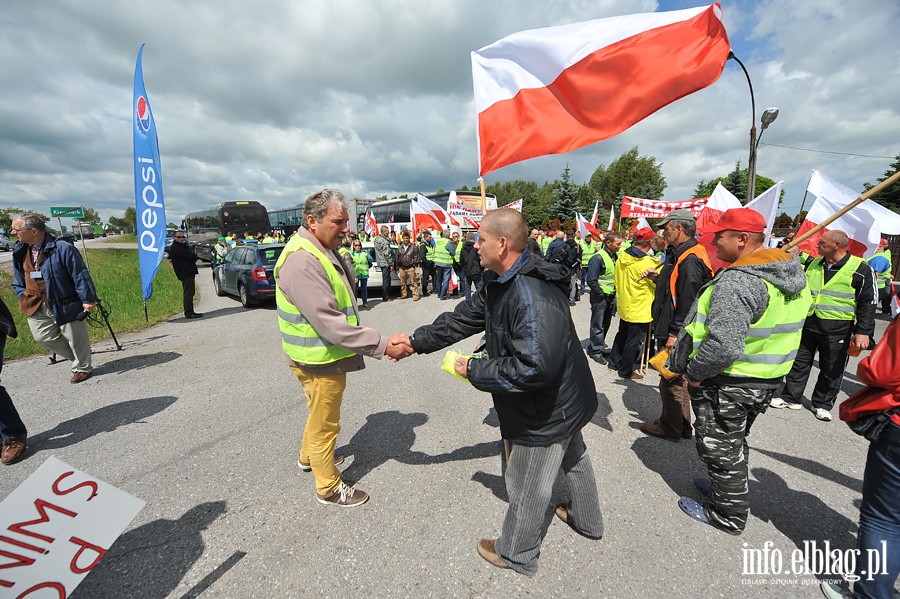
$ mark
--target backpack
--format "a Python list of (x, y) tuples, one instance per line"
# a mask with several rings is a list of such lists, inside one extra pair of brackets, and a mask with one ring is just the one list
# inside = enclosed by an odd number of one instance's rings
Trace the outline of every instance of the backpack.
[(554, 264), (563, 264), (567, 266), (570, 261), (569, 257), (569, 253), (565, 244), (562, 244), (556, 249), (552, 255), (550, 255), (547, 261)]

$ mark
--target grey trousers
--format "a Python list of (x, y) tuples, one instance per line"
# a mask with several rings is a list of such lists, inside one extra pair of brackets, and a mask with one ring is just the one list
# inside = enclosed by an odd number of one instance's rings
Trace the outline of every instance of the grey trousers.
[(552, 519), (555, 508), (551, 503), (554, 485), (559, 478), (566, 495), (569, 524), (581, 535), (599, 540), (604, 532), (595, 477), (581, 431), (572, 436), (545, 447), (513, 445), (505, 475), (509, 502), (500, 537), (496, 540), (495, 549), (504, 562), (517, 572), (529, 575), (536, 574), (541, 543)]
[(91, 346), (86, 321), (77, 321), (61, 326), (57, 325), (54, 317), (47, 304), (42, 304), (35, 313), (27, 318), (30, 329), (35, 340), (45, 348), (61, 357), (72, 361), (72, 372), (92, 372), (91, 355)]

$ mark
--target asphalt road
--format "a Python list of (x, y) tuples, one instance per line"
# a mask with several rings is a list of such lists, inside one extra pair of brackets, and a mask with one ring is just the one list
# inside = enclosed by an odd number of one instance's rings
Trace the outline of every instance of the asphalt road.
[[(51, 455), (147, 501), (144, 508), (73, 597), (387, 597), (820, 597), (815, 576), (791, 573), (791, 552), (809, 540), (846, 550), (853, 547), (867, 443), (839, 421), (820, 423), (808, 411), (771, 410), (756, 421), (751, 438), (751, 515), (745, 534), (736, 538), (690, 520), (675, 504), (681, 495), (697, 496), (691, 480), (706, 473), (692, 442), (674, 443), (641, 435), (637, 424), (658, 417), (657, 374), (639, 382), (617, 380), (614, 372), (591, 362), (601, 406), (584, 433), (597, 475), (607, 534), (601, 541), (586, 540), (553, 519), (543, 544), (539, 573), (530, 578), (492, 567), (475, 554), (477, 539), (497, 536), (506, 507), (496, 426), (489, 396), (438, 370), (442, 355), (415, 356), (398, 364), (370, 359), (364, 371), (348, 376), (338, 453), (348, 456), (342, 470), (373, 496), (366, 505), (348, 511), (316, 503), (312, 475), (300, 473), (295, 464), (306, 413), (300, 387), (282, 361), (273, 306), (244, 310), (235, 299), (215, 297), (208, 267), (200, 270), (202, 320), (184, 320), (180, 315), (139, 334), (121, 334), (122, 352), (108, 340), (94, 345), (95, 378), (71, 386), (67, 364), (48, 365), (45, 357), (7, 363), (2, 378), (31, 432), (27, 459), (2, 469), (0, 497), (5, 497)], [(373, 302), (361, 321), (386, 333), (409, 332), (455, 304), (432, 296), (419, 301)], [(781, 575), (744, 573), (745, 550), (762, 549), (767, 541), (784, 557)], [(584, 299), (572, 309), (580, 336), (586, 341), (590, 305)], [(839, 400), (860, 387), (850, 375)], [(472, 350), (474, 339), (458, 344), (460, 350)]]

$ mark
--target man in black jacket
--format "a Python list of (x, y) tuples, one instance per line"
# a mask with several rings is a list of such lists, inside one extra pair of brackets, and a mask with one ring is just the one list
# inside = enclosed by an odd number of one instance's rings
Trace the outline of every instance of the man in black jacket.
[[(654, 268), (643, 274), (656, 282), (656, 292), (652, 307), (654, 333), (657, 341), (657, 351), (671, 350), (689, 312), (701, 289), (712, 277), (711, 261), (704, 247), (695, 239), (696, 229), (695, 217), (689, 210), (681, 209), (672, 212), (656, 225), (667, 245), (664, 263), (658, 274)], [(660, 377), (659, 389), (662, 406), (660, 417), (654, 421), (641, 424), (640, 430), (646, 434), (675, 442), (693, 437), (691, 402), (685, 377), (679, 376), (671, 380)]]
[(594, 383), (567, 305), (571, 276), (566, 268), (546, 262), (526, 250), (527, 227), (520, 213), (504, 208), (489, 212), (482, 222), (476, 247), (486, 271), (483, 288), (468, 301), (439, 316), (432, 325), (420, 327), (407, 341), (416, 353), (431, 353), (478, 333), (485, 333), (487, 358), (457, 358), (455, 369), (477, 389), (491, 393), (500, 424), (502, 437), (513, 444), (505, 476), (510, 502), (499, 539), (481, 539), (476, 550), (492, 565), (530, 575), (535, 574), (555, 480), (561, 478), (568, 492), (567, 503), (557, 509), (557, 515), (578, 533), (593, 539), (602, 538), (603, 526), (595, 478), (581, 430), (595, 414), (598, 403)]
[(464, 278), (461, 275), (460, 280), (464, 290), (466, 300), (470, 300), (472, 295), (471, 288), (474, 284), (476, 293), (482, 288), (482, 280), (481, 278), (483, 271), (478, 253), (475, 247), (475, 233), (471, 231), (467, 233), (465, 242), (462, 248), (460, 256), (460, 265)]
[(203, 315), (194, 311), (193, 304), (193, 297), (195, 293), (195, 277), (198, 273), (196, 262), (201, 259), (188, 248), (184, 231), (176, 231), (173, 237), (173, 242), (168, 250), (168, 256), (171, 261), (176, 277), (181, 281), (183, 288), (183, 306), (185, 318), (190, 319), (199, 318)]

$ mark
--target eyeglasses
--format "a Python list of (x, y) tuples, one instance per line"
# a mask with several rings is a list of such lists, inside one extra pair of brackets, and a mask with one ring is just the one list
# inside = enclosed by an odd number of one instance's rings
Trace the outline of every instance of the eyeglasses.
[(185, 239), (185, 236), (175, 236), (172, 238), (177, 239)]
[(30, 230), (34, 229), (33, 228), (29, 229), (19, 229), (11, 228), (10, 230), (10, 234), (17, 234), (18, 232), (22, 232)]

